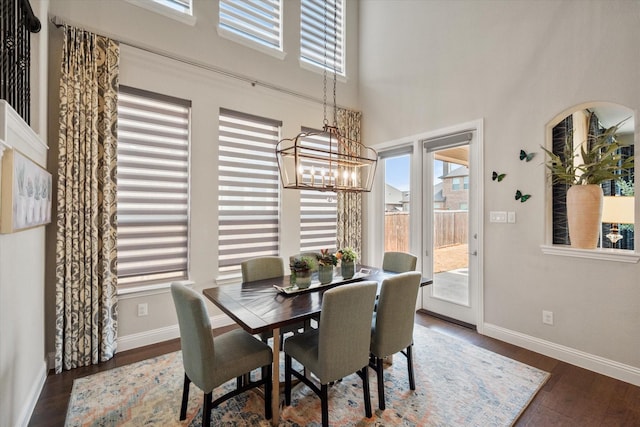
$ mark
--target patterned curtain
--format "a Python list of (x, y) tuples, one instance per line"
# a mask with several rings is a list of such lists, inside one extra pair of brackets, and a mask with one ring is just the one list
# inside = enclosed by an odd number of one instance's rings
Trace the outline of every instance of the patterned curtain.
[(75, 28), (65, 26), (64, 30), (60, 85), (60, 99), (57, 208), (56, 269), (56, 341), (55, 372), (98, 363), (110, 359), (116, 351), (117, 326), (116, 269), (116, 129), (119, 56), (118, 42)]
[[(339, 192), (337, 199), (337, 248), (352, 247), (361, 258), (362, 254), (362, 193), (357, 193)], [(361, 113), (340, 108), (337, 108), (337, 126), (340, 133), (353, 141), (360, 141), (361, 121)]]

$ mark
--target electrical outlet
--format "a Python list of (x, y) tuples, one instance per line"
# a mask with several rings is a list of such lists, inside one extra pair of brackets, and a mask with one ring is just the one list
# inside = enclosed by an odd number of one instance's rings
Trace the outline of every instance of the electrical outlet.
[(549, 325), (553, 325), (554, 323), (553, 316), (553, 312), (551, 311), (543, 310), (542, 315), (542, 320), (543, 324)]
[(148, 304), (146, 303), (141, 303), (140, 305), (139, 303), (137, 307), (138, 311), (138, 315), (139, 317), (148, 315)]

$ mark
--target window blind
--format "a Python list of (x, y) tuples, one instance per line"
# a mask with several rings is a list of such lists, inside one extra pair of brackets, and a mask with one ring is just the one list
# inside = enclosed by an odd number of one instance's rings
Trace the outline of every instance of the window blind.
[(192, 15), (192, 0), (152, 0), (157, 3), (186, 14)]
[(118, 101), (117, 196), (117, 218), (118, 284), (122, 286), (187, 278), (188, 271), (189, 201), (189, 139), (190, 101), (173, 98), (136, 89), (120, 86)]
[[(335, 250), (337, 243), (337, 194), (334, 192), (323, 192), (308, 190), (300, 190), (301, 225), (300, 234), (300, 252), (317, 252), (321, 249), (328, 249)], [(301, 132), (317, 134), (303, 138), (310, 148), (314, 146), (325, 150), (328, 146), (329, 142), (328, 134), (315, 130), (307, 128), (303, 128)], [(312, 165), (305, 164), (305, 168)], [(333, 148), (337, 151), (335, 144)]]
[(218, 186), (219, 202), (219, 273), (221, 277), (240, 275), (240, 265), (243, 260), (259, 256), (279, 255), (279, 179), (275, 148), (279, 139), (281, 122), (229, 110), (221, 109), (219, 117), (219, 182)]
[[(301, 0), (301, 6), (300, 53), (302, 61), (333, 71), (335, 69), (336, 73), (344, 76), (344, 41), (343, 0)], [(325, 38), (325, 22), (326, 24), (326, 41)], [(334, 48), (335, 50), (335, 62), (334, 59)]]
[(252, 41), (275, 49), (282, 50), (281, 17), (281, 0), (254, 0), (250, 1), (242, 0), (219, 0), (219, 23), (220, 27), (233, 33)]

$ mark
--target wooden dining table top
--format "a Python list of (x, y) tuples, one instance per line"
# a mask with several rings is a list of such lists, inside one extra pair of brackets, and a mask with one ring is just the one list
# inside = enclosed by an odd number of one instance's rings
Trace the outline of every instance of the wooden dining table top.
[[(358, 267), (370, 270), (369, 274), (359, 274), (357, 279), (347, 280), (293, 294), (285, 294), (273, 286), (284, 287), (290, 286), (290, 276), (286, 276), (256, 281), (225, 285), (204, 289), (203, 294), (219, 308), (247, 331), (253, 335), (317, 317), (321, 310), (323, 293), (331, 288), (361, 281), (377, 281), (379, 290), (384, 278), (397, 274), (362, 265)], [(421, 286), (431, 285), (432, 280), (424, 277), (421, 281)]]

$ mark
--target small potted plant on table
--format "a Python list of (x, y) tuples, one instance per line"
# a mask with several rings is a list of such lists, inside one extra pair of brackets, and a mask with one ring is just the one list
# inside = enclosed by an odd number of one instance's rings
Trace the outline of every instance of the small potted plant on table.
[(341, 274), (344, 279), (348, 279), (352, 278), (355, 273), (355, 262), (357, 259), (357, 254), (350, 246), (345, 248), (341, 249), (336, 253), (336, 257), (340, 260), (341, 268)]
[(297, 287), (301, 289), (305, 289), (309, 287), (311, 283), (312, 271), (316, 264), (316, 260), (314, 258), (306, 256), (302, 256), (302, 257), (294, 259), (290, 266), (292, 273), (295, 273)]
[(325, 284), (333, 282), (333, 274), (334, 268), (337, 264), (338, 260), (335, 254), (329, 253), (329, 249), (323, 249), (320, 251), (320, 255), (318, 259), (318, 278), (321, 284)]

